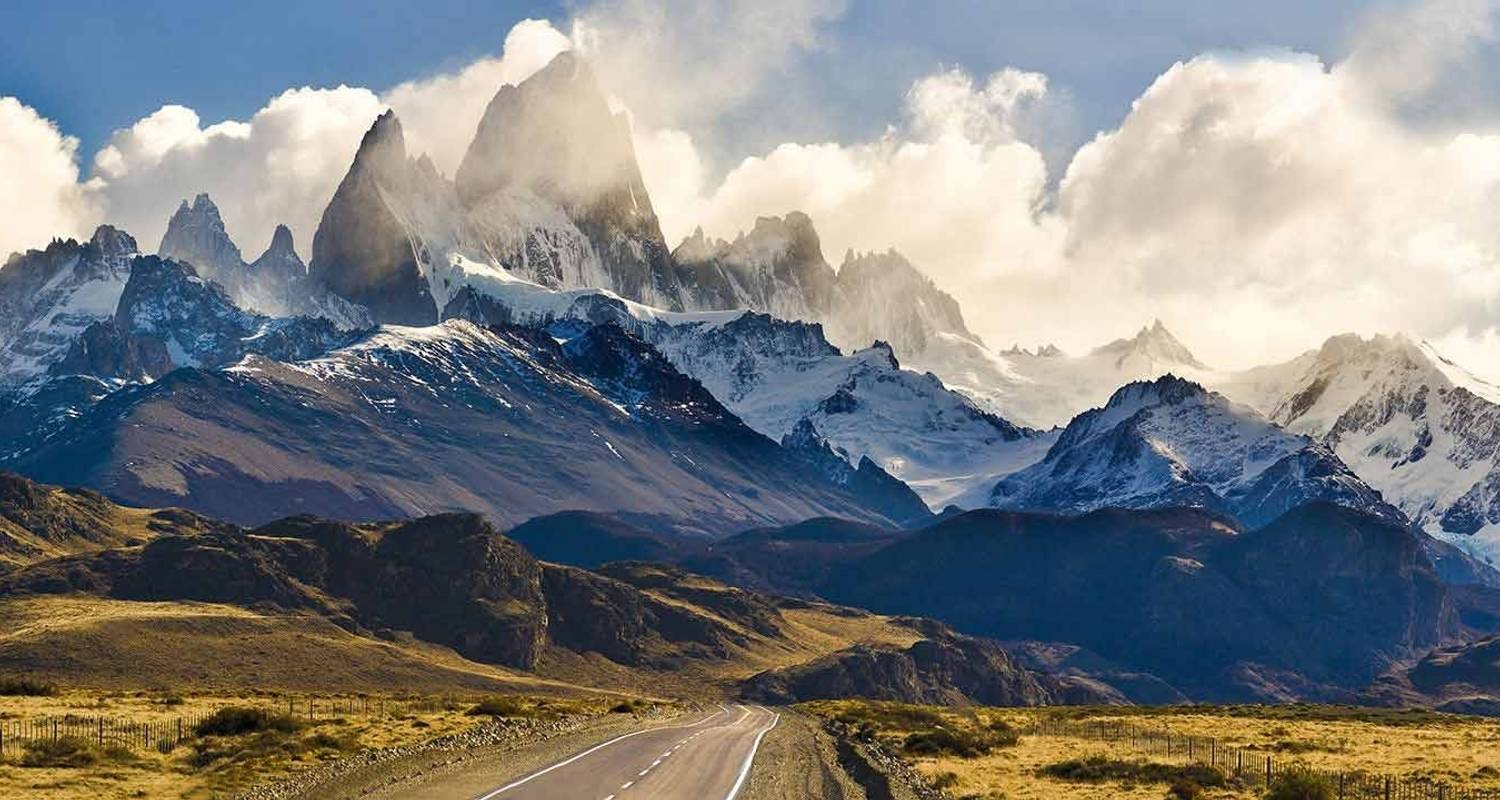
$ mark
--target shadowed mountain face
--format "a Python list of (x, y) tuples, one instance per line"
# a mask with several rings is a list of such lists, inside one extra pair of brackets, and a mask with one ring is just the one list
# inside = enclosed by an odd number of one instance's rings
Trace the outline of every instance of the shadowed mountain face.
[[(1439, 579), (1417, 534), (1376, 517), (1325, 503), (1294, 510), (1260, 529), (1242, 530), (1227, 518), (1196, 510), (1103, 511), (1076, 517), (977, 511), (950, 517), (920, 530), (893, 532), (829, 519), (748, 532), (705, 546), (681, 546), (618, 521), (578, 518), (531, 523), (517, 531), (561, 561), (589, 556), (589, 539), (664, 554), (694, 571), (757, 590), (816, 597), (887, 613), (932, 617), (967, 633), (1012, 641), (1068, 642), (1088, 650), (1099, 668), (1149, 697), (1189, 697), (1195, 699), (1351, 699), (1356, 691), (1393, 666), (1456, 636), (1500, 628), (1492, 590), (1478, 587), (1449, 588)], [(884, 657), (852, 661), (835, 669), (896, 670)]]
[(336, 295), (367, 308), (377, 323), (423, 325), (437, 322), (437, 310), (414, 253), (412, 239), (391, 198), (421, 193), (424, 183), (438, 179), (429, 162), (408, 161), (402, 128), (392, 112), (385, 112), (363, 138), (352, 165), (324, 213), (314, 237), (310, 277)]
[(1110, 659), (1158, 674), (1196, 697), (1277, 696), (1274, 678), (1256, 686), (1250, 676), (1292, 672), (1311, 683), (1351, 689), (1364, 685), (1396, 662), (1420, 654), (1460, 630), (1455, 608), (1415, 537), (1405, 528), (1350, 510), (1319, 503), (1290, 512), (1264, 528), (1241, 533), (1209, 515), (1191, 511), (1133, 512), (1109, 511), (1071, 518), (976, 512), (949, 519), (865, 557), (834, 568), (822, 596), (889, 612), (935, 616), (965, 631), (1011, 639), (1046, 639), (1079, 643)]
[(487, 329), (456, 321), (426, 329), (388, 329), (315, 359), (283, 362), (253, 356), (229, 370), (179, 369), (148, 385), (117, 391), (78, 415), (58, 420), (7, 460), (38, 479), (83, 482), (121, 500), (144, 505), (183, 505), (237, 522), (256, 523), (305, 511), (362, 520), (416, 515), (457, 508), (481, 511), (502, 524), (571, 508), (626, 511), (683, 524), (714, 535), (830, 513), (890, 525), (891, 519), (799, 457), (743, 425), (696, 382), (682, 375), (647, 345), (613, 326), (590, 327), (562, 343), (549, 334), (523, 328)]
[[(1070, 699), (1110, 700), (1107, 694), (1082, 695), (1074, 687), (1019, 667), (998, 645), (961, 636), (933, 621), (878, 618), (859, 610), (782, 599), (733, 588), (671, 566), (620, 561), (592, 571), (540, 561), (475, 514), (444, 514), (403, 521), (353, 524), (300, 515), (250, 530), (180, 512), (123, 509), (94, 494), (39, 485), (18, 477), (0, 474), (0, 543), (15, 529), (54, 548), (11, 568), (0, 566), (0, 604), (55, 596), (104, 602), (193, 602), (254, 609), (262, 617), (328, 621), (358, 638), (442, 644), (471, 660), (572, 680), (569, 664), (581, 664), (590, 677), (605, 660), (636, 675), (668, 677), (701, 691), (710, 690), (781, 699), (857, 696), (946, 703), (997, 702), (1028, 705)], [(85, 625), (54, 639), (85, 653), (94, 630)], [(840, 626), (847, 624), (875, 639), (839, 650)], [(769, 655), (778, 663), (805, 664), (748, 678)], [(809, 620), (821, 620), (817, 642), (802, 641)], [(216, 636), (207, 626), (197, 636)]]

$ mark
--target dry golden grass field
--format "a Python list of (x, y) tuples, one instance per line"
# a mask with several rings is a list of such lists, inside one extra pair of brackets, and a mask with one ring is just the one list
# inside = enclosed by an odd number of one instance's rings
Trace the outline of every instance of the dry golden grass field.
[[(1174, 782), (1195, 779), (1183, 752), (1167, 758), (1159, 750), (1150, 754), (1126, 741), (1102, 741), (1068, 736), (1026, 735), (1033, 722), (1043, 719), (1129, 723), (1139, 729), (1215, 738), (1222, 744), (1273, 757), (1276, 764), (1390, 776), (1397, 781), (1443, 783), (1459, 789), (1500, 789), (1500, 720), (1442, 714), (1324, 706), (1016, 709), (978, 708), (961, 710), (856, 701), (807, 703), (807, 711), (864, 729), (913, 764), (920, 774), (955, 797), (1018, 800), (1094, 800), (1188, 796), (1206, 798), (1262, 798), (1266, 790), (1260, 782), (1227, 780), (1223, 786), (1207, 786), (1197, 795), (1168, 795)], [(954, 734), (946, 739), (932, 734), (938, 729)], [(1002, 731), (1019, 734), (1012, 745)]]
[[(414, 744), (465, 730), (499, 717), (546, 719), (579, 714), (601, 714), (610, 710), (609, 700), (522, 696), (468, 697), (318, 697), (261, 693), (182, 695), (141, 692), (62, 691), (55, 696), (0, 696), (0, 728), (23, 721), (64, 718), (166, 723), (168, 730), (178, 718), (201, 719), (228, 708), (264, 711), (248, 729), (234, 733), (194, 735), (189, 725), (187, 739), (172, 747), (123, 746), (108, 740), (102, 747), (91, 736), (73, 737), (60, 746), (7, 741), (0, 762), (0, 797), (70, 800), (86, 798), (183, 798), (203, 800), (232, 797), (250, 787), (364, 749)], [(323, 709), (309, 719), (308, 704)], [(285, 716), (289, 696), (296, 712)]]

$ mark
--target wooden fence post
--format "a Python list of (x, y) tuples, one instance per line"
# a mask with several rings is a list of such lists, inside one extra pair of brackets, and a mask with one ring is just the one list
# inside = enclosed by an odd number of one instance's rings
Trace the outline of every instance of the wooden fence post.
[(1272, 766), (1272, 757), (1268, 755), (1266, 758), (1265, 773), (1267, 787), (1271, 784), (1273, 771)]

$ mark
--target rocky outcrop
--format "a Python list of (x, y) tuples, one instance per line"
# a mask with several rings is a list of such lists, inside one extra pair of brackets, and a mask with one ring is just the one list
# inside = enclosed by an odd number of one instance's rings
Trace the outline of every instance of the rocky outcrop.
[(214, 527), (211, 522), (179, 510), (135, 513), (119, 508), (98, 493), (86, 490), (72, 490), (38, 484), (11, 473), (0, 472), (0, 570), (66, 555), (140, 543), (157, 534), (200, 531)]
[(546, 641), (546, 617), (541, 592), (541, 566), (528, 554), (473, 515), (444, 515), (400, 523), (356, 526), (304, 517), (285, 520), (253, 532), (228, 527), (194, 535), (165, 535), (141, 547), (55, 560), (5, 576), (0, 595), (23, 591), (47, 593), (86, 592), (132, 600), (185, 600), (271, 607), (319, 614), (355, 631), (401, 630), (452, 648), (472, 659), (522, 668), (533, 666)]
[(402, 127), (392, 111), (381, 115), (364, 137), (349, 170), (324, 213), (314, 237), (310, 273), (314, 280), (336, 295), (368, 309), (376, 322), (409, 325), (428, 325), (438, 320), (438, 311), (420, 267), (406, 220), (401, 219), (397, 198), (409, 198), (421, 193), (421, 184), (437, 177), (429, 162), (408, 160)]
[(731, 658), (748, 647), (786, 639), (781, 613), (772, 601), (677, 569), (626, 563), (601, 573), (541, 562), (475, 514), (441, 514), (407, 521), (354, 524), (298, 515), (249, 531), (176, 511), (134, 512), (140, 523), (131, 537), (122, 533), (129, 513), (90, 492), (69, 492), (0, 473), (0, 545), (15, 541), (14, 530), (53, 547), (32, 560), (6, 560), (0, 547), (0, 597), (22, 594), (90, 594), (126, 600), (210, 602), (321, 616), (355, 633), (391, 639), (407, 635), (446, 646), (473, 660), (532, 670), (548, 647), (599, 656), (629, 667), (670, 670)]
[(1053, 682), (1016, 664), (1005, 650), (993, 642), (957, 635), (939, 625), (927, 624), (926, 637), (905, 648), (886, 646), (859, 645), (795, 667), (762, 672), (742, 683), (741, 695), (759, 702), (789, 703), (852, 697), (923, 704), (952, 705), (1035, 706), (1062, 702), (1062, 692)]
[(898, 355), (915, 358), (929, 351), (933, 338), (946, 334), (977, 344), (981, 341), (966, 326), (958, 302), (942, 290), (903, 255), (893, 250), (882, 253), (848, 253), (838, 270), (837, 286), (843, 302), (834, 309), (826, 324), (831, 340), (862, 348), (877, 340), (890, 343)]
[(544, 582), (551, 635), (555, 644), (580, 652), (597, 652), (619, 664), (667, 669), (680, 668), (691, 661), (722, 660), (737, 646), (749, 644), (746, 635), (712, 616), (683, 604), (667, 602), (658, 596), (607, 575), (569, 567), (545, 565)]
[(759, 217), (753, 228), (731, 242), (706, 239), (700, 227), (672, 253), (686, 274), (687, 288), (695, 307), (709, 309), (754, 309), (784, 320), (824, 321), (843, 303), (836, 275), (823, 257), (820, 241), (809, 217), (794, 211), (783, 217)]

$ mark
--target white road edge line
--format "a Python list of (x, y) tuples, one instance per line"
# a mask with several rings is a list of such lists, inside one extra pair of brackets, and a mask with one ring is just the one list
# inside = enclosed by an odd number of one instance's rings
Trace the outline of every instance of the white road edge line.
[(742, 766), (735, 783), (726, 796), (724, 800), (735, 800), (747, 780), (756, 755), (763, 739), (779, 722), (779, 713), (775, 713), (771, 724), (757, 733), (751, 748)]
[(503, 793), (529, 782), (534, 779), (575, 762), (597, 751), (629, 738), (648, 733), (676, 728), (692, 728), (700, 726), (729, 710), (720, 704), (721, 711), (711, 715), (691, 725), (650, 728), (626, 734), (607, 741), (575, 755), (476, 798), (474, 800), (489, 800)]

